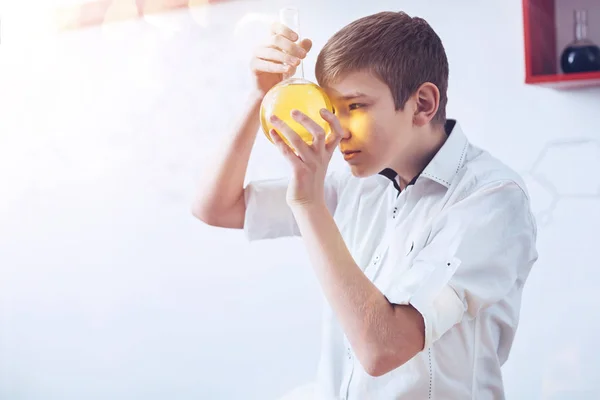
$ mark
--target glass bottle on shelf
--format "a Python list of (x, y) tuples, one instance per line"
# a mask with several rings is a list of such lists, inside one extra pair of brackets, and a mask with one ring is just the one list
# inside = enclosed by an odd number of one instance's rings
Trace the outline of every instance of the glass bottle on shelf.
[(600, 48), (587, 38), (588, 31), (587, 10), (574, 10), (574, 32), (575, 40), (570, 43), (564, 50), (561, 56), (561, 68), (564, 73), (574, 73), (600, 71)]
[[(311, 144), (313, 139), (312, 134), (292, 118), (290, 114), (293, 109), (301, 111), (323, 128), (328, 136), (330, 132), (329, 124), (320, 116), (320, 110), (325, 108), (333, 112), (332, 103), (323, 89), (315, 83), (304, 78), (304, 72), (303, 59), (293, 76), (284, 76), (283, 80), (269, 90), (263, 99), (260, 109), (260, 119), (262, 129), (268, 140), (273, 142), (269, 134), (270, 130), (275, 128), (270, 122), (271, 115), (275, 114), (300, 136), (306, 143)], [(300, 41), (299, 20), (299, 13), (297, 8), (289, 7), (280, 10), (279, 19), (281, 23), (296, 32)], [(291, 145), (284, 136), (278, 132), (281, 138), (293, 149)]]

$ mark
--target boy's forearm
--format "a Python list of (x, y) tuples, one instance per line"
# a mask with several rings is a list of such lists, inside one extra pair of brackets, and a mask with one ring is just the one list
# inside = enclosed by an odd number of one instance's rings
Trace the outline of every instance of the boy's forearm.
[(325, 295), (337, 317), (357, 356), (366, 371), (373, 375), (380, 375), (406, 362), (423, 347), (420, 334), (414, 327), (419, 324), (417, 311), (408, 306), (399, 306), (391, 304), (380, 291), (365, 275), (353, 259), (330, 213), (324, 204), (292, 208), (311, 261)]
[(384, 321), (393, 314), (393, 309), (378, 289), (363, 273), (353, 259), (332, 217), (324, 204), (294, 208), (294, 214), (311, 261), (325, 295), (341, 324), (345, 333), (358, 357), (367, 370), (374, 361), (373, 357), (377, 351), (376, 329), (385, 327)]

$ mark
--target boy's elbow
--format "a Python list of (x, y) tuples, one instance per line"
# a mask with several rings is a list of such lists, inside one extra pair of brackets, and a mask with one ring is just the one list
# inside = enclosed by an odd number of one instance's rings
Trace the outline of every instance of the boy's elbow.
[(365, 372), (369, 375), (373, 377), (379, 377), (384, 375), (398, 368), (403, 365), (410, 360), (410, 356), (408, 359), (406, 356), (402, 357), (398, 355), (374, 355), (367, 360), (363, 365)]
[(193, 204), (191, 208), (191, 212), (193, 216), (206, 224), (210, 226), (223, 228), (236, 229), (241, 229), (244, 227), (245, 211), (245, 204), (241, 201), (236, 202), (234, 206), (226, 208), (222, 206), (207, 206), (200, 203)]
[(374, 358), (374, 359), (369, 362), (365, 363), (363, 366), (366, 373), (370, 376), (375, 377), (380, 377), (390, 371), (387, 371), (384, 367), (381, 361), (378, 360)]
[(218, 226), (218, 217), (216, 213), (208, 209), (202, 207), (194, 202), (191, 207), (191, 214), (196, 218), (206, 224), (212, 226)]
[(371, 346), (364, 345), (358, 348), (355, 354), (359, 362), (364, 370), (369, 376), (376, 377), (382, 376), (391, 370), (390, 365), (390, 356), (385, 356), (383, 350), (379, 344), (374, 345), (374, 341), (370, 340)]

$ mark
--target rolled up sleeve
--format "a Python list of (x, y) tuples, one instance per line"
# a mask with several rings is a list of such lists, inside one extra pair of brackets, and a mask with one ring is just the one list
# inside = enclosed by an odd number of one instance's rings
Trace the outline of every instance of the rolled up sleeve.
[(286, 201), (286, 193), (289, 181), (286, 177), (281, 179), (276, 179), (253, 181), (246, 186), (244, 195), (246, 207), (246, 211), (244, 221), (244, 230), (246, 237), (249, 241), (253, 241), (263, 239), (270, 239), (289, 236), (299, 236), (299, 231), (294, 216)]
[[(252, 241), (285, 237), (300, 236), (300, 232), (292, 212), (286, 201), (286, 194), (289, 181), (288, 177), (287, 178), (273, 179), (258, 180), (249, 182), (244, 191), (244, 197), (246, 208), (244, 223), (244, 232), (247, 240)], [(341, 179), (341, 172), (333, 171), (326, 175), (324, 190), (325, 201), (329, 210), (333, 214), (336, 208)]]
[(485, 308), (505, 298), (515, 285), (524, 281), (537, 257), (536, 244), (536, 228), (530, 209), (528, 197), (515, 182), (505, 181), (487, 185), (441, 212), (433, 223), (429, 238), (406, 271), (393, 278), (386, 295), (389, 301), (396, 304), (410, 304), (422, 314), (425, 324), (425, 348), (429, 347), (445, 333), (464, 318), (474, 318)]

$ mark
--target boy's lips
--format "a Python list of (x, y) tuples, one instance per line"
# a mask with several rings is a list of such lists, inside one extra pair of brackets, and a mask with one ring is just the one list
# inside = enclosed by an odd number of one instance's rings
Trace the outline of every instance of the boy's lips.
[(357, 150), (343, 150), (342, 153), (344, 157), (345, 160), (348, 160), (353, 158), (358, 154), (361, 152)]

